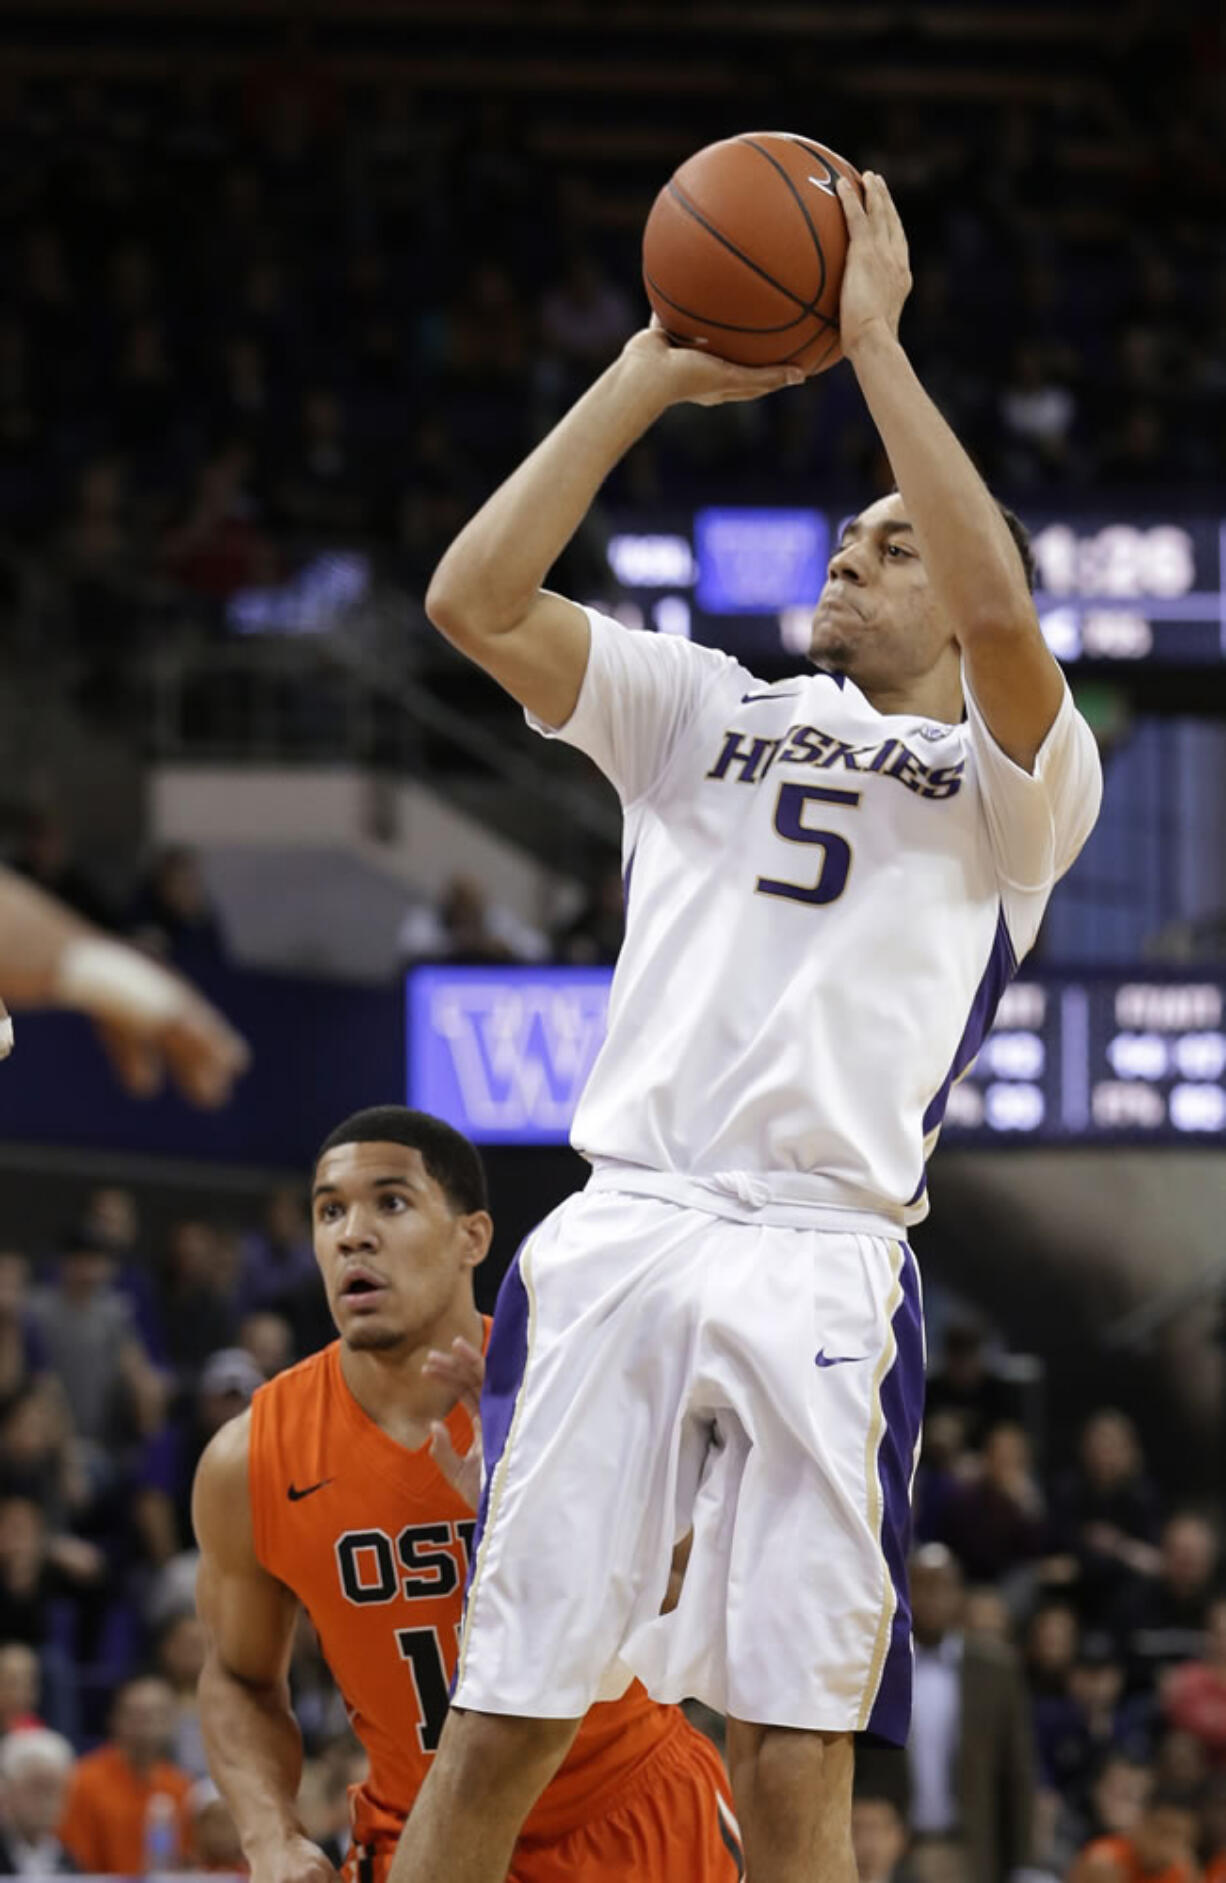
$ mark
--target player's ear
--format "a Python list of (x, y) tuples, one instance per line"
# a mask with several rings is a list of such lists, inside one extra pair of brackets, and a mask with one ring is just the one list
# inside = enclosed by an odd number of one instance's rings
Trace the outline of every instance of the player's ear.
[(464, 1253), (466, 1265), (471, 1268), (479, 1266), (484, 1260), (490, 1248), (493, 1232), (492, 1219), (488, 1212), (478, 1211), (467, 1214), (460, 1219), (461, 1232), (464, 1242)]

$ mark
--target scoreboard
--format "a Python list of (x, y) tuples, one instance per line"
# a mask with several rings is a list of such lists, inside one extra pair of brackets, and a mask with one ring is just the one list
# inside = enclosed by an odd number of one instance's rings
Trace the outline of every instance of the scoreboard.
[[(1037, 975), (1015, 981), (1004, 994), (993, 1028), (968, 1072), (950, 1093), (941, 1141), (946, 1144), (1154, 1142), (1226, 1145), (1226, 979)], [(479, 1143), (564, 1143), (577, 1099), (603, 1039), (611, 974), (607, 969), (422, 967), (408, 972), (406, 993), (407, 1103), (443, 1116)]]
[[(614, 527), (604, 544), (609, 590), (597, 604), (632, 624), (717, 645), (751, 662), (805, 654), (810, 620), (843, 518), (818, 508), (718, 507), (676, 516), (667, 528)], [(1050, 515), (1028, 517), (1039, 575), (1036, 603), (1044, 636), (1061, 662), (1115, 665), (1143, 662), (1206, 666), (1226, 661), (1226, 518), (1150, 512), (1127, 517)]]
[(944, 1130), (947, 1138), (987, 1142), (1003, 1136), (1061, 1141), (1108, 1139), (1226, 1140), (1226, 982), (1158, 979), (1070, 978), (1051, 976), (1017, 981), (1004, 993), (994, 1026), (966, 1077), (951, 1091)]

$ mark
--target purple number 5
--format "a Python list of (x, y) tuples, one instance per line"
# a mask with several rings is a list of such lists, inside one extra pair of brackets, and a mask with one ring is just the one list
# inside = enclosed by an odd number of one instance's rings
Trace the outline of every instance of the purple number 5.
[(810, 801), (858, 807), (861, 795), (858, 791), (784, 782), (780, 787), (774, 818), (776, 833), (789, 842), (819, 846), (822, 852), (820, 871), (814, 884), (804, 884), (763, 877), (757, 878), (756, 891), (811, 905), (826, 905), (836, 900), (844, 893), (852, 860), (852, 848), (844, 837), (833, 831), (810, 827), (804, 823), (805, 808)]

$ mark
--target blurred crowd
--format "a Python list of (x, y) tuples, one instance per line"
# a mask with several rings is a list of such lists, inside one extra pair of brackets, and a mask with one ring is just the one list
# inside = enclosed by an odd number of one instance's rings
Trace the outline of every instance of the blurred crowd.
[[(55, 620), (85, 659), (98, 640), (124, 650), (176, 600), (193, 597), (207, 612), (239, 588), (274, 580), (307, 541), (374, 545), (417, 594), (459, 521), (645, 317), (637, 249), (642, 217), (671, 160), (629, 166), (615, 215), (597, 192), (611, 154), (550, 164), (514, 103), (473, 97), (461, 112), (402, 81), (343, 83), (307, 53), (298, 62), (213, 81), (193, 71), (149, 85), (10, 77), (0, 91), (0, 222), (8, 264), (0, 294), (0, 533), (12, 606), (23, 582), (40, 584), (40, 620)], [(1016, 495), (1211, 485), (1226, 469), (1226, 258), (1221, 237), (1226, 178), (1218, 134), (1213, 38), (1166, 35), (1148, 68), (1143, 33), (1075, 109), (1052, 92), (1000, 108), (991, 96), (932, 112), (900, 100), (864, 112), (824, 72), (779, 71), (763, 110), (838, 145), (891, 179), (912, 237), (917, 279), (904, 333), (923, 374), (996, 481)], [(735, 471), (745, 495), (864, 494), (883, 475), (873, 435), (846, 369), (809, 397), (731, 414), (675, 415), (614, 479), (610, 496), (682, 506)], [(674, 110), (696, 145), (734, 129), (724, 106), (685, 93)], [(573, 115), (558, 103), (558, 135), (574, 136)]]
[[(195, 1613), (190, 1491), (196, 1463), (213, 1432), (247, 1405), (258, 1384), (325, 1342), (333, 1332), (316, 1273), (303, 1201), (297, 1189), (274, 1190), (259, 1221), (243, 1229), (185, 1217), (150, 1248), (132, 1191), (103, 1186), (50, 1252), (0, 1251), (0, 1732), (0, 1871), (69, 1869), (130, 1875), (186, 1866), (233, 1870), (240, 1856), (228, 1815), (208, 1780), (195, 1694), (204, 1640)], [(294, 1688), (311, 1762), (304, 1782), (306, 1815), (338, 1856), (355, 1753), (344, 1712), (304, 1623), (295, 1659)], [(31, 1861), (5, 1863), (18, 1843)]]
[(994, 1358), (980, 1326), (954, 1319), (930, 1376), (922, 1453), (916, 1480), (916, 1546), (910, 1570), (916, 1658), (913, 1731), (905, 1760), (867, 1751), (859, 1764), (861, 1878), (876, 1883), (1002, 1883), (1012, 1878), (1164, 1878), (1169, 1883), (1220, 1883), (1226, 1876), (1226, 1593), (1218, 1517), (1213, 1507), (1172, 1506), (1150, 1475), (1136, 1425), (1117, 1408), (1101, 1408), (1087, 1417), (1066, 1453), (1044, 1452), (1033, 1399)]
[[(55, 1249), (0, 1252), (0, 1735), (0, 1839), (32, 1849), (45, 1873), (58, 1838), (79, 1869), (129, 1874), (188, 1863), (225, 1870), (238, 1861), (232, 1826), (207, 1777), (195, 1696), (204, 1640), (193, 1610), (192, 1472), (211, 1434), (245, 1407), (259, 1384), (332, 1337), (302, 1198), (294, 1187), (272, 1191), (257, 1221), (229, 1226), (187, 1215), (151, 1238), (131, 1189), (97, 1188)], [(915, 1720), (907, 1756), (863, 1750), (858, 1771), (857, 1838), (863, 1883), (1015, 1883), (1022, 1875), (1078, 1881), (1085, 1851), (1115, 1853), (1123, 1876), (1158, 1874), (1179, 1883), (1226, 1879), (1226, 1593), (1215, 1512), (1170, 1505), (1149, 1473), (1138, 1431), (1123, 1412), (1104, 1407), (1087, 1418), (1066, 1454), (1044, 1444), (1042, 1403), (976, 1325), (953, 1314), (931, 1376), (911, 1576), (916, 1643)], [(344, 1842), (345, 1787), (361, 1764), (341, 1703), (303, 1623), (292, 1680), (308, 1756), (303, 1811), (320, 1839)]]
[[(209, 891), (199, 857), (189, 846), (167, 845), (138, 873), (125, 896), (116, 896), (77, 853), (66, 821), (47, 808), (35, 808), (24, 814), (6, 859), (15, 870), (103, 929), (121, 934), (191, 978), (210, 976), (230, 958), (224, 923)], [(497, 901), (477, 878), (459, 872), (449, 880), (435, 902), (420, 900), (407, 907), (396, 942), (401, 963), (453, 961), (472, 964), (557, 962), (575, 966), (613, 965), (620, 947), (625, 922), (621, 871), (615, 863), (598, 872), (594, 884), (551, 930), (531, 924)]]

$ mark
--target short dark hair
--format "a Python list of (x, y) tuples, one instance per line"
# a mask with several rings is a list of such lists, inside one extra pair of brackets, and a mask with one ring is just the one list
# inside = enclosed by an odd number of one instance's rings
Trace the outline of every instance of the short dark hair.
[(484, 1164), (474, 1144), (446, 1122), (426, 1113), (398, 1105), (383, 1105), (361, 1109), (336, 1126), (321, 1145), (315, 1159), (316, 1167), (325, 1154), (339, 1146), (356, 1143), (393, 1142), (418, 1150), (428, 1175), (440, 1186), (455, 1211), (464, 1214), (488, 1210), (488, 1189)]
[(1019, 552), (1029, 589), (1032, 594), (1037, 587), (1038, 569), (1032, 546), (1030, 534), (1025, 525), (1012, 509), (997, 499), (997, 507)]

